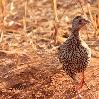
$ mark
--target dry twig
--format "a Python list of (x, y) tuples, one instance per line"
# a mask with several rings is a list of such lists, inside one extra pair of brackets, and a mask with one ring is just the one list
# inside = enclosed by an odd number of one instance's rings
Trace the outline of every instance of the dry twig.
[[(83, 7), (81, 0), (78, 0), (79, 5), (80, 3), (81, 9), (85, 17), (87, 18), (87, 16)], [(89, 40), (89, 36), (87, 32), (86, 31), (87, 37), (88, 41)], [(83, 0), (83, 2), (84, 2), (84, 1)]]
[(57, 0), (52, 0), (52, 4), (54, 12), (54, 33), (52, 35), (53, 41), (54, 39), (54, 44), (58, 43), (57, 42), (57, 38), (58, 30), (58, 21), (59, 23), (57, 12)]
[(0, 0), (0, 5), (2, 17), (1, 22), (3, 24), (1, 28), (1, 34), (0, 41), (1, 43), (3, 39), (4, 27), (4, 23), (5, 11), (5, 5), (6, 7), (5, 2), (7, 1), (3, 0)]

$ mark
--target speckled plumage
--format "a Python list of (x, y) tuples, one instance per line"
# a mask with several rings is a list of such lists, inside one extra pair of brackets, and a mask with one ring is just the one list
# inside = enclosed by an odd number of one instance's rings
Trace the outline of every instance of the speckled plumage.
[[(76, 74), (81, 72), (85, 70), (89, 63), (91, 55), (91, 51), (87, 44), (81, 39), (79, 35), (79, 31), (81, 27), (79, 28), (74, 28), (78, 25), (76, 24), (77, 25), (73, 27), (72, 25), (72, 31), (71, 34), (68, 38), (63, 44), (59, 46), (58, 51), (58, 55), (59, 61), (63, 64), (63, 68), (68, 75), (72, 78), (75, 79), (75, 76)], [(79, 17), (77, 18), (75, 18), (72, 24), (73, 25), (76, 25), (74, 24), (78, 22), (75, 22), (75, 19), (78, 20), (76, 19), (80, 20)]]

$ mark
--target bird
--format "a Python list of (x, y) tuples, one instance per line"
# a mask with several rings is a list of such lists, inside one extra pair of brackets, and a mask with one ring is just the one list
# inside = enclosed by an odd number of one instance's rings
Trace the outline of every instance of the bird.
[(80, 32), (82, 31), (80, 31), (85, 25), (90, 23), (90, 21), (83, 17), (84, 16), (79, 15), (75, 17), (74, 17), (72, 21), (71, 31), (69, 36), (60, 46), (59, 44), (58, 51), (58, 58), (60, 62), (62, 65), (63, 69), (67, 75), (73, 79), (73, 81), (77, 81), (76, 76), (79, 72), (80, 74), (80, 81), (77, 83), (80, 83), (76, 85), (76, 90), (77, 92), (82, 88), (84, 84), (86, 84), (85, 80), (85, 76), (84, 73), (86, 69), (90, 62), (91, 56), (91, 50), (87, 44), (86, 45), (85, 41), (82, 40), (80, 34), (81, 34)]

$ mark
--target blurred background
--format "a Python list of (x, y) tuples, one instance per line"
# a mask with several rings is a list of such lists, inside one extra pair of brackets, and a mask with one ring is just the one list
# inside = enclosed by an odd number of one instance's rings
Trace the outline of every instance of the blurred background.
[(87, 90), (86, 85), (81, 92), (81, 94), (83, 97), (82, 99), (99, 99), (99, 0), (6, 0), (0, 0), (0, 56), (0, 99), (77, 99), (75, 93), (73, 93), (73, 83), (69, 77), (62, 71), (61, 66), (57, 58), (57, 47), (66, 40), (70, 33), (71, 29), (71, 24), (72, 20), (76, 15), (81, 15), (92, 22), (82, 29), (80, 34), (82, 39), (89, 45), (92, 50), (92, 57), (90, 65), (87, 69), (85, 73), (86, 77), (86, 81), (91, 90)]

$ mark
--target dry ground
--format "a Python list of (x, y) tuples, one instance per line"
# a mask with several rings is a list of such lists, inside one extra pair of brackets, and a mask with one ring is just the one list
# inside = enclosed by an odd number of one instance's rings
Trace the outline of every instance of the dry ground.
[[(23, 13), (23, 8), (24, 8), (22, 4), (23, 0), (18, 1), (16, 0), (12, 0), (15, 2), (16, 6), (17, 7), (13, 10), (17, 13), (16, 14), (12, 16), (8, 14), (7, 18), (9, 22), (10, 22), (13, 18), (14, 22), (18, 22), (22, 25), (18, 28), (15, 23), (13, 26), (14, 27), (10, 26), (5, 28), (4, 36), (3, 40), (0, 45), (0, 99), (77, 99), (73, 86), (74, 84), (71, 78), (66, 75), (65, 72), (61, 69), (61, 65), (58, 60), (57, 57), (57, 46), (52, 45), (50, 41), (52, 40), (50, 36), (53, 31), (53, 15), (52, 13), (53, 11), (51, 7), (51, 3), (47, 0), (36, 0), (38, 1), (33, 0), (33, 2), (30, 0), (33, 3), (30, 3), (28, 10), (28, 14), (30, 14), (31, 14), (31, 18), (29, 15), (26, 17), (31, 19), (27, 22), (27, 30), (26, 34), (22, 32), (23, 30), (23, 25), (21, 20)], [(85, 32), (81, 34), (82, 38), (88, 43), (92, 50), (92, 56), (90, 66), (86, 69), (85, 74), (85, 79), (90, 89), (90, 90), (85, 87), (87, 86), (84, 86), (81, 90), (82, 99), (99, 99), (99, 41), (93, 38), (93, 34), (91, 26), (87, 26), (89, 27), (88, 32), (89, 37), (89, 41), (85, 38), (87, 38), (86, 34), (86, 30), (82, 31)], [(63, 1), (58, 2), (58, 13), (60, 17), (63, 13), (64, 12), (64, 16), (60, 19), (59, 34), (59, 35), (63, 35), (69, 33), (68, 31), (68, 27), (69, 27), (71, 23), (71, 18), (77, 14), (79, 14), (81, 10), (75, 3), (76, 2), (70, 2), (73, 0), (67, 1), (63, 0)], [(70, 18), (70, 19), (67, 19), (67, 17)], [(65, 13), (64, 11), (65, 9), (66, 11)], [(14, 33), (11, 31), (15, 31)], [(60, 43), (62, 42), (61, 40)]]

